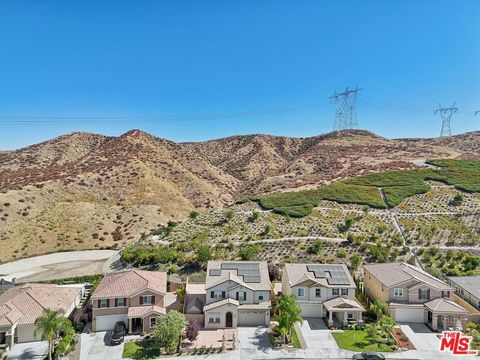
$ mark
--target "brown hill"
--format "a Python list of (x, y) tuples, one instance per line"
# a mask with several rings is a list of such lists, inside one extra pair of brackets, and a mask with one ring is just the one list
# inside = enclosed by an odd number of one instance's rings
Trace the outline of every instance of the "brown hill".
[(15, 151), (0, 153), (0, 261), (60, 250), (91, 248), (120, 247), (138, 238), (141, 233), (164, 224), (169, 220), (182, 220), (193, 208), (202, 209), (229, 204), (244, 195), (315, 186), (322, 183), (371, 171), (414, 167), (419, 161), (430, 158), (480, 157), (480, 132), (474, 132), (443, 139), (389, 140), (365, 131), (345, 131), (307, 138), (293, 138), (264, 135), (236, 136), (199, 143), (177, 143), (156, 137), (138, 130), (132, 130), (118, 137), (113, 137), (84, 133), (73, 133)]

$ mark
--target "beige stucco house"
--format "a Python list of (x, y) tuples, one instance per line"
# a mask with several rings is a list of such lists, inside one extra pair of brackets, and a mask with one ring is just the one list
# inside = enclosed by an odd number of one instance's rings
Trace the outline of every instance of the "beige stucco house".
[(302, 310), (301, 317), (327, 317), (329, 326), (334, 325), (334, 320), (336, 319), (343, 324), (362, 322), (362, 312), (366, 310), (356, 301), (355, 295), (356, 285), (346, 266), (342, 264), (285, 264), (285, 268), (282, 276), (282, 292), (287, 295), (292, 294), (296, 299)]
[(433, 329), (461, 328), (468, 319), (469, 311), (453, 301), (454, 288), (415, 266), (402, 262), (397, 263), (371, 264), (364, 266), (364, 288), (367, 295), (371, 300), (379, 300), (387, 304), (389, 315), (398, 322), (426, 323)]
[(0, 347), (12, 347), (16, 344), (41, 340), (41, 333), (35, 334), (35, 320), (43, 314), (44, 309), (48, 309), (61, 311), (65, 317), (70, 317), (80, 302), (83, 289), (83, 285), (73, 286), (63, 286), (48, 284), (24, 284), (26, 285), (12, 287), (0, 294)]
[(108, 274), (104, 277), (92, 295), (91, 299), (92, 303), (92, 331), (99, 331), (112, 330), (117, 322), (123, 321), (129, 333), (136, 332), (149, 332), (155, 327), (158, 317), (165, 314), (168, 305), (167, 284), (167, 276), (165, 272), (149, 271), (134, 269)]
[[(270, 322), (271, 300), (271, 286), (266, 262), (250, 261), (209, 261), (207, 268), (203, 311), (205, 328), (225, 328), (241, 326), (267, 326)], [(201, 302), (198, 297), (189, 297), (191, 308), (188, 306), (187, 313), (193, 309), (197, 312)]]
[(476, 309), (480, 311), (480, 275), (475, 276), (448, 277), (448, 281), (450, 285), (454, 288), (457, 295), (466, 301)]

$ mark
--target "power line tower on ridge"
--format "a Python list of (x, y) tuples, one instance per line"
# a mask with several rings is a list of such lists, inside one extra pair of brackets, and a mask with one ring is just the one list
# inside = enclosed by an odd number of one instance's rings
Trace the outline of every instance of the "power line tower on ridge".
[(451, 128), (450, 123), (452, 115), (458, 111), (458, 107), (455, 107), (456, 103), (455, 101), (452, 106), (447, 108), (442, 107), (440, 103), (438, 109), (435, 110), (434, 113), (435, 114), (439, 113), (441, 117), (442, 121), (442, 127), (440, 137), (446, 137), (451, 136)]
[(357, 96), (359, 91), (364, 89), (359, 88), (357, 86), (353, 89), (348, 89), (348, 86), (344, 91), (340, 93), (334, 92), (330, 99), (335, 105), (335, 117), (333, 129), (335, 131), (343, 130), (348, 129), (358, 129), (358, 123), (356, 109)]

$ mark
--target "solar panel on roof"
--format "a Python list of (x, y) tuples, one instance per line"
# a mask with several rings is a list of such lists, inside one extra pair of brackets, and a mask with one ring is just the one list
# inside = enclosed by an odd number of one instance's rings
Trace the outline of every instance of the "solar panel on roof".
[(221, 269), (212, 269), (209, 271), (209, 275), (212, 276), (220, 276), (221, 274)]
[(241, 276), (245, 282), (250, 283), (260, 283), (261, 279), (259, 265), (258, 263), (221, 263), (221, 269), (226, 270), (237, 270), (237, 276)]

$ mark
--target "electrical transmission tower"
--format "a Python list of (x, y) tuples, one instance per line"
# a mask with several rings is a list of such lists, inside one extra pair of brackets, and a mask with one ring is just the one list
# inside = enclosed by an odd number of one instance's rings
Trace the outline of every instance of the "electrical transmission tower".
[(364, 89), (359, 88), (357, 86), (353, 89), (348, 89), (348, 86), (345, 91), (340, 93), (335, 92), (329, 99), (335, 104), (335, 119), (333, 129), (335, 131), (349, 129), (358, 129), (358, 123), (356, 109), (357, 96), (359, 91)]
[(456, 102), (454, 102), (452, 106), (447, 108), (442, 107), (440, 103), (439, 108), (434, 111), (434, 115), (435, 114), (439, 113), (441, 117), (442, 121), (442, 127), (440, 137), (446, 137), (451, 136), (451, 131), (450, 122), (452, 115), (458, 111), (458, 107), (455, 107)]
[(480, 113), (480, 110), (476, 111), (475, 110), (474, 116), (475, 116)]

